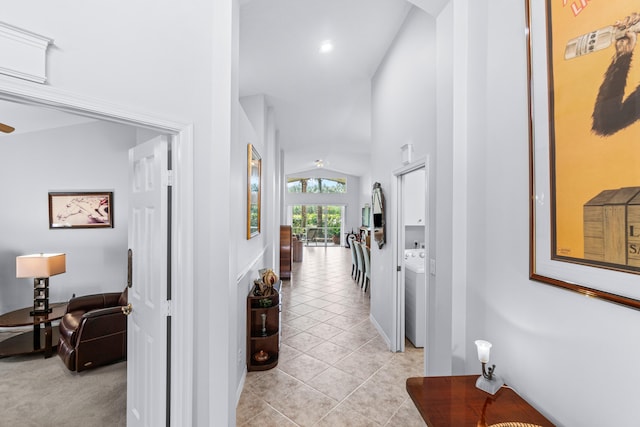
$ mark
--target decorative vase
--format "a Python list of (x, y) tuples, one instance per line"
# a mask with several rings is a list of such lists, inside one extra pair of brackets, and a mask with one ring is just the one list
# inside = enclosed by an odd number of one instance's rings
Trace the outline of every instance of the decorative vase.
[(266, 318), (267, 316), (264, 312), (262, 315), (261, 313), (262, 323), (262, 336), (267, 336), (266, 323)]

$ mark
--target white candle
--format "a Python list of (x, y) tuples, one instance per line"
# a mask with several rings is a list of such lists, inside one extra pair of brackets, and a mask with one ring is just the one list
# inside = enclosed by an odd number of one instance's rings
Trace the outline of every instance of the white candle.
[(492, 345), (490, 342), (483, 340), (476, 340), (475, 343), (477, 347), (478, 357), (481, 363), (488, 363), (490, 354), (490, 349)]

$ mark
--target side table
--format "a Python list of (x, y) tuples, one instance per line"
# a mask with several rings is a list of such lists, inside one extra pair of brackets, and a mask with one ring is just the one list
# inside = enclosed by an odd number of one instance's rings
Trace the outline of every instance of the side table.
[(44, 352), (45, 359), (51, 357), (54, 347), (57, 346), (59, 335), (58, 329), (51, 326), (51, 322), (62, 318), (66, 312), (67, 303), (54, 303), (49, 306), (52, 310), (50, 314), (34, 316), (30, 315), (33, 307), (24, 308), (0, 315), (0, 327), (6, 328), (15, 327), (33, 326), (33, 330), (12, 337), (0, 342), (0, 357)]
[(503, 386), (495, 395), (488, 394), (476, 388), (475, 383), (479, 375), (469, 375), (465, 376), (423, 377), (407, 378), (405, 387), (424, 420), (429, 427), (486, 427), (494, 425), (507, 425), (527, 427), (554, 427), (552, 423), (511, 389)]

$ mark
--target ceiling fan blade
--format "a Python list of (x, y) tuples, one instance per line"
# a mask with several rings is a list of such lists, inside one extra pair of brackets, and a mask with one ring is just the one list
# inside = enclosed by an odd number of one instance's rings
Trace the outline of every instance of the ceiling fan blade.
[(0, 132), (9, 133), (13, 132), (16, 129), (12, 127), (2, 123), (0, 123)]

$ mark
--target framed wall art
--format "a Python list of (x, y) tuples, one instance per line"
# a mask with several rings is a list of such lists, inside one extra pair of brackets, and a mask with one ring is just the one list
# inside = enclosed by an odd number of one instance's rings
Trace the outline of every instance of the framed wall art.
[(530, 134), (531, 279), (547, 283), (638, 309), (640, 305), (640, 158), (637, 154), (640, 143), (640, 110), (636, 106), (640, 99), (640, 63), (633, 65), (632, 56), (640, 56), (639, 48), (635, 43), (640, 27), (637, 3), (626, 1), (607, 2), (555, 0), (525, 0), (527, 14)]
[(50, 192), (48, 196), (49, 204), (49, 229), (88, 228), (113, 228), (113, 192)]
[(262, 161), (258, 152), (252, 144), (248, 144), (247, 149), (248, 156), (247, 161), (247, 239), (250, 239), (260, 233), (261, 209), (261, 173)]

